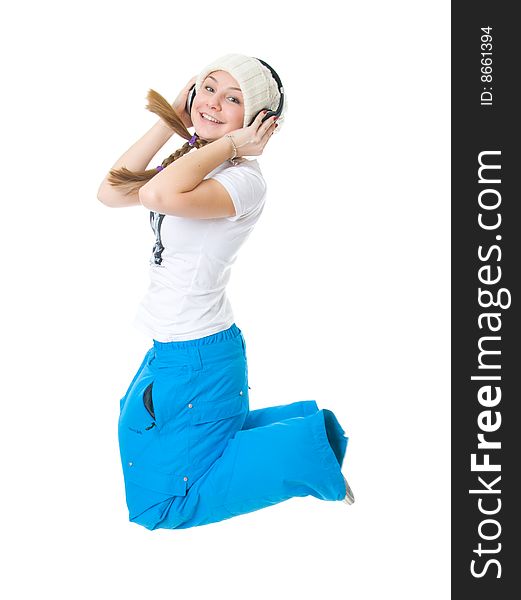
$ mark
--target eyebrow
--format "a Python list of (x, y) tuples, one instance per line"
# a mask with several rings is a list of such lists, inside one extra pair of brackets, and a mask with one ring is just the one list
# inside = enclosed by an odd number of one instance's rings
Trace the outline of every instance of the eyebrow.
[[(216, 78), (210, 75), (209, 75), (206, 77), (212, 79), (217, 83), (219, 83)], [(242, 90), (239, 88), (234, 87), (230, 87), (229, 89), (236, 90), (242, 93)]]

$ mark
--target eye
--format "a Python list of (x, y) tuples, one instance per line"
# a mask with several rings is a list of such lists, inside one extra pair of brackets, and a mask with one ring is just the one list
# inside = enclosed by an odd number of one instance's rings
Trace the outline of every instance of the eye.
[[(240, 100), (238, 98), (234, 97), (229, 97), (234, 103), (239, 104), (240, 104)], [(216, 90), (209, 85), (205, 85), (207, 86), (204, 86), (207, 91), (213, 92)]]

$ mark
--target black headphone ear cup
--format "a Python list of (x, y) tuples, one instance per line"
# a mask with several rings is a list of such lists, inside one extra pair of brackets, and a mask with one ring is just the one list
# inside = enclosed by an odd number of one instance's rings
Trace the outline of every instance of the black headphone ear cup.
[(282, 82), (279, 76), (273, 68), (269, 64), (262, 60), (257, 58), (257, 60), (267, 68), (268, 68), (277, 84), (280, 94), (280, 98), (279, 105), (275, 111), (271, 111), (261, 120), (263, 121), (272, 116), (279, 116), (283, 113), (284, 99), (284, 90)]
[(194, 99), (196, 94), (195, 89), (195, 83), (190, 89), (190, 90), (187, 97), (186, 109), (189, 115), (190, 113), (191, 115), (191, 110)]

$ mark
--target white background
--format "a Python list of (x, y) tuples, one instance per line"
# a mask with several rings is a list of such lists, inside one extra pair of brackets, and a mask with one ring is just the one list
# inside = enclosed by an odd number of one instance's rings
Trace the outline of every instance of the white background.
[[(450, 15), (448, 2), (338, 2), (266, 4), (155, 1), (148, 3), (125, 0), (91, 5), (54, 1), (11, 4), (2, 18), (2, 279), (2, 542), (4, 551), (2, 584), (11, 588), (6, 598), (227, 598), (269, 598), (436, 599), (449, 597), (449, 429), (449, 339)], [(310, 399), (334, 411), (350, 438), (343, 469), (356, 495), (356, 505), (299, 498), (215, 524), (184, 530), (150, 532), (128, 521), (117, 441), (119, 402), (151, 342), (131, 325), (136, 308), (146, 289), (153, 235), (145, 208), (109, 209), (96, 199), (98, 185), (117, 158), (155, 123), (157, 117), (144, 108), (150, 87), (172, 102), (183, 85), (209, 62), (230, 51), (256, 56), (272, 64), (283, 80), (288, 100), (287, 120), (259, 159), (269, 189), (265, 212), (234, 265), (228, 292), (248, 348), (252, 408)], [(184, 143), (175, 135), (158, 155), (158, 161)]]

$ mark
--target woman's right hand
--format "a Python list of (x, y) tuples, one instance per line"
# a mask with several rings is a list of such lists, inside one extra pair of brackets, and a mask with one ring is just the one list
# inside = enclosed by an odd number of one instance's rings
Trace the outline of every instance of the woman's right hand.
[(225, 135), (231, 136), (237, 150), (237, 157), (250, 156), (257, 156), (261, 155), (268, 141), (274, 132), (276, 127), (277, 116), (272, 116), (263, 122), (262, 121), (267, 110), (259, 113), (252, 123), (246, 127), (232, 131)]
[(192, 86), (196, 82), (197, 76), (193, 76), (188, 82), (179, 93), (177, 97), (172, 104), (174, 110), (187, 129), (190, 127), (193, 127), (190, 114), (186, 111), (186, 105), (189, 91)]

